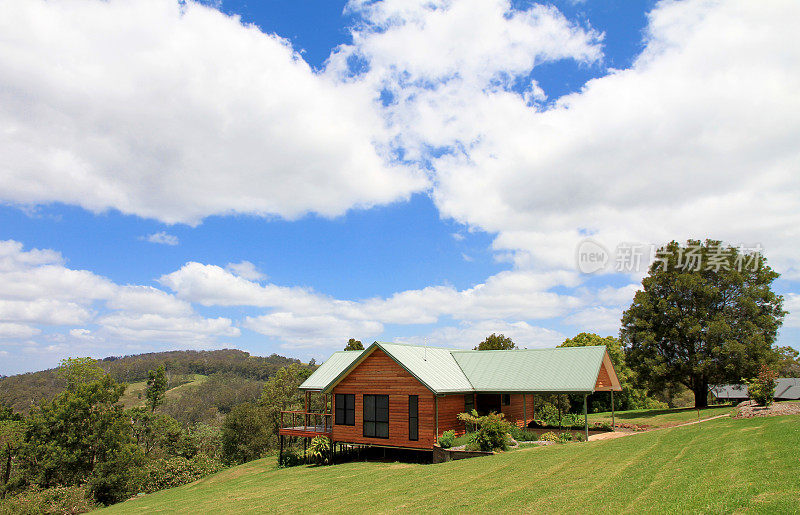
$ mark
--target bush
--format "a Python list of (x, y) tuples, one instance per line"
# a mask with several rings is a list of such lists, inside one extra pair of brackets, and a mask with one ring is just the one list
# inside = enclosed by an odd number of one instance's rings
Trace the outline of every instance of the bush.
[(539, 438), (539, 434), (535, 432), (513, 426), (512, 425), (509, 432), (513, 438), (519, 442), (530, 441), (537, 441)]
[(549, 432), (542, 434), (539, 438), (540, 441), (554, 442), (558, 442), (560, 440), (558, 435), (556, 433), (552, 432)]
[(441, 447), (445, 449), (452, 447), (454, 443), (456, 436), (454, 430), (447, 430), (438, 438), (438, 442)]
[(309, 454), (316, 463), (319, 464), (327, 463), (330, 456), (330, 440), (324, 436), (315, 436), (311, 442), (308, 450)]
[(593, 423), (591, 427), (596, 430), (612, 431), (612, 425), (608, 422), (598, 421)]
[(63, 514), (75, 514), (87, 512), (99, 507), (89, 494), (84, 486), (72, 486), (70, 487), (57, 487), (46, 489), (35, 488), (4, 499), (0, 505), (0, 513)]
[(506, 436), (510, 429), (510, 425), (504, 418), (503, 414), (490, 413), (490, 414), (480, 418), (480, 427), (475, 435), (475, 443), (481, 451), (493, 451), (497, 449), (507, 450), (508, 446)]
[(572, 433), (567, 431), (568, 432), (563, 432), (558, 435), (559, 442), (561, 443), (565, 443), (573, 440), (573, 435)]
[(282, 457), (279, 457), (279, 467), (291, 467), (301, 465), (303, 462), (303, 458), (298, 451), (293, 449), (289, 449), (283, 452)]
[(770, 406), (774, 399), (776, 384), (776, 375), (771, 369), (764, 365), (762, 365), (757, 378), (748, 383), (748, 390), (750, 398), (760, 405), (765, 406)]
[(190, 460), (181, 456), (162, 459), (151, 460), (143, 469), (143, 476), (140, 488), (141, 492), (149, 493), (164, 489), (178, 486), (192, 482), (223, 469), (223, 465), (219, 460), (199, 454)]

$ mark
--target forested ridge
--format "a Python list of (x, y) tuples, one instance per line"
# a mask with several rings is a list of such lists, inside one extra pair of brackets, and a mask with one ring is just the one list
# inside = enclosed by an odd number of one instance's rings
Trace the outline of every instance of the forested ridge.
[[(300, 364), (300, 360), (273, 354), (267, 357), (253, 356), (244, 351), (233, 349), (224, 349), (209, 351), (182, 350), (121, 356), (112, 356), (97, 360), (97, 365), (119, 383), (133, 383), (147, 380), (149, 370), (156, 369), (163, 364), (165, 368), (170, 388), (186, 382), (190, 375), (217, 376), (216, 383), (225, 382), (237, 383), (238, 387), (251, 382), (263, 383), (279, 369), (294, 363)], [(21, 412), (29, 412), (30, 407), (44, 400), (50, 400), (63, 390), (63, 379), (59, 377), (57, 368), (4, 377), (0, 378), (0, 404)]]

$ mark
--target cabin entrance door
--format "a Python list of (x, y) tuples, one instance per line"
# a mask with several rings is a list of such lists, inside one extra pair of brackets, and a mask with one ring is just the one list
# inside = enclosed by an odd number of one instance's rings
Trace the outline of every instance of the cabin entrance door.
[(476, 409), (481, 417), (491, 412), (501, 413), (501, 394), (476, 394)]

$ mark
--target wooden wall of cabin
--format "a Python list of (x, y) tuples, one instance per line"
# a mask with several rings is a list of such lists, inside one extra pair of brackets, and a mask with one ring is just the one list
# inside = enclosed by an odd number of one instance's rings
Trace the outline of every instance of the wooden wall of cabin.
[[(342, 442), (424, 449), (432, 449), (434, 441), (435, 425), (434, 396), (429, 390), (382, 351), (377, 349), (345, 377), (333, 390), (335, 404), (335, 394), (355, 394), (355, 426), (333, 425), (332, 441)], [(389, 395), (389, 438), (363, 437), (363, 394)], [(409, 439), (409, 395), (418, 395), (419, 440), (415, 441)]]
[[(523, 394), (510, 394), (510, 405), (501, 405), (501, 411), (505, 416), (506, 420), (522, 428), (525, 420), (530, 421), (533, 416), (533, 394), (525, 394), (525, 400), (523, 404)], [(524, 416), (526, 411), (528, 416), (524, 417)]]

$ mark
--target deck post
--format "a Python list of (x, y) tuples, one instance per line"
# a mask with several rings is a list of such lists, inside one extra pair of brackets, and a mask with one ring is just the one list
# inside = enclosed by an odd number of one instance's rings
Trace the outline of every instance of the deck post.
[(615, 421), (614, 400), (614, 391), (612, 388), (611, 393), (611, 402), (612, 422), (612, 431), (616, 430), (615, 429)]
[(588, 394), (587, 394), (585, 395), (584, 396), (584, 413), (585, 427), (585, 431), (586, 441), (588, 442), (589, 438), (588, 421), (588, 410), (587, 406), (588, 402), (587, 400), (588, 398)]

